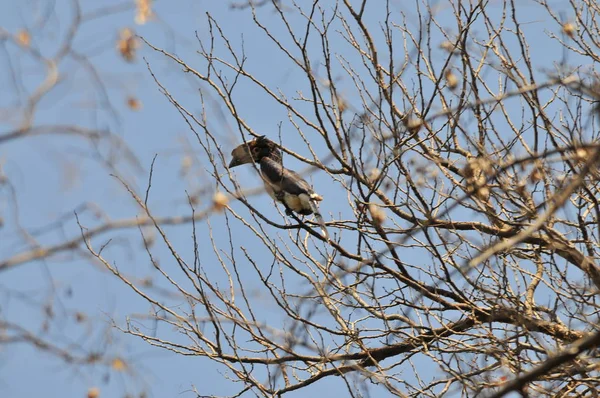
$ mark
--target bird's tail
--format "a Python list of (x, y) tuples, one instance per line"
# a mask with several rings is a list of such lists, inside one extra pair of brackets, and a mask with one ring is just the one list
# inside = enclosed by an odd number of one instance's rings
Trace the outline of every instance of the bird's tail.
[(310, 195), (310, 200), (309, 200), (311, 207), (312, 210), (321, 229), (326, 239), (329, 240), (329, 235), (323, 218), (320, 212), (318, 207), (317, 202), (323, 200), (323, 198), (319, 195), (315, 193), (314, 193)]

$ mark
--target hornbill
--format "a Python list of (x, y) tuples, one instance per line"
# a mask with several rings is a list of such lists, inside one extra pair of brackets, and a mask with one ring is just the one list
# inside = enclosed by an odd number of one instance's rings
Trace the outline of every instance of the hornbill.
[(282, 152), (275, 143), (264, 136), (261, 136), (240, 145), (231, 152), (232, 159), (229, 165), (230, 168), (254, 162), (260, 165), (261, 176), (266, 190), (271, 197), (285, 206), (287, 215), (291, 215), (292, 211), (302, 215), (309, 215), (314, 213), (319, 224), (326, 238), (330, 239), (323, 219), (316, 203), (324, 199), (314, 191), (308, 182), (295, 172), (283, 167)]

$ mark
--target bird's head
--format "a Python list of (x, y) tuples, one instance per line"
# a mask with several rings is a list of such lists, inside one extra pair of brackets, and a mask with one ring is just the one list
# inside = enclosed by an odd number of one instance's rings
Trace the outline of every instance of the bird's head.
[(243, 143), (234, 149), (231, 154), (232, 155), (232, 159), (229, 165), (229, 169), (237, 166), (254, 162), (259, 163), (263, 158), (268, 157), (280, 162), (281, 158), (281, 152), (275, 143), (264, 136), (262, 136)]

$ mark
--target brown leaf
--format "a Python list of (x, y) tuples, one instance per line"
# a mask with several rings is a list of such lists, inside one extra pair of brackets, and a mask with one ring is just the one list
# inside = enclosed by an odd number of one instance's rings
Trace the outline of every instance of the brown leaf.
[(219, 211), (220, 211), (224, 210), (227, 206), (229, 199), (226, 195), (220, 192), (217, 192), (213, 197), (213, 206), (214, 210)]
[(139, 47), (139, 43), (134, 31), (129, 28), (123, 28), (119, 33), (119, 38), (117, 44), (117, 48), (122, 57), (128, 62), (134, 62), (136, 53)]
[(144, 24), (150, 20), (154, 18), (154, 13), (152, 9), (152, 0), (135, 0), (136, 6), (136, 11), (135, 22), (140, 25)]
[(93, 388), (88, 389), (87, 396), (87, 398), (97, 398), (100, 396), (100, 392), (99, 388), (95, 387), (91, 387)]
[(18, 44), (22, 46), (23, 47), (29, 47), (31, 42), (31, 36), (29, 32), (25, 29), (20, 29), (17, 33), (15, 38)]
[(131, 110), (136, 111), (141, 110), (142, 106), (142, 105), (141, 101), (134, 97), (131, 97), (131, 96), (127, 98), (127, 105)]
[(574, 38), (576, 30), (575, 24), (569, 22), (564, 24), (563, 23), (562, 29), (563, 33), (569, 37), (570, 38)]
[(116, 358), (111, 362), (111, 366), (113, 370), (118, 371), (122, 371), (126, 370), (127, 366), (125, 362), (121, 359), (120, 358)]
[(445, 76), (446, 82), (447, 87), (452, 90), (456, 89), (459, 83), (459, 80), (456, 74), (454, 74), (451, 70), (447, 69), (445, 72)]
[(379, 226), (380, 225), (385, 221), (386, 217), (386, 215), (382, 208), (376, 204), (371, 203), (370, 205), (369, 203), (369, 211), (371, 214), (372, 219), (374, 224)]

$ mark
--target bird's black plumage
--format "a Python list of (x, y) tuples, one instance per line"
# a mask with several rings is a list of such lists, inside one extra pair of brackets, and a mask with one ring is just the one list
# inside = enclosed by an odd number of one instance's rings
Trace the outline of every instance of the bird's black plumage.
[(284, 204), (287, 212), (292, 211), (302, 215), (309, 215), (314, 213), (326, 236), (328, 236), (323, 219), (318, 209), (317, 202), (323, 198), (314, 191), (310, 184), (294, 171), (287, 169), (283, 166), (281, 151), (274, 142), (263, 136), (240, 145), (232, 151), (232, 158), (229, 168), (253, 162), (259, 164), (262, 178), (264, 182), (266, 190), (272, 198)]

